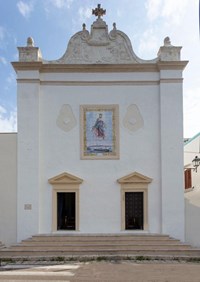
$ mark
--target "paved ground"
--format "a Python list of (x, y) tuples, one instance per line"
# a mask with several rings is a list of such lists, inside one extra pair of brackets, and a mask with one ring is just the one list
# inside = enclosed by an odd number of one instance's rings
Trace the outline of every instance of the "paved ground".
[(68, 282), (111, 282), (200, 282), (200, 264), (198, 263), (159, 262), (143, 262), (139, 263), (126, 261), (118, 261), (116, 262), (105, 262), (67, 263), (60, 265), (47, 265), (43, 266), (39, 265), (20, 265), (1, 267), (0, 276), (0, 282), (4, 281), (7, 282), (16, 282), (23, 281), (37, 282), (41, 281), (46, 282), (59, 282), (63, 281)]

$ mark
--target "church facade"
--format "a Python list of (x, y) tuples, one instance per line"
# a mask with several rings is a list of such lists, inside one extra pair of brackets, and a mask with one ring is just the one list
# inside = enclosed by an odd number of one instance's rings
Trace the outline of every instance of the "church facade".
[[(17, 76), (18, 122), (17, 145), (17, 163), (16, 196), (13, 200), (16, 204), (16, 215), (13, 219), (17, 242), (36, 234), (61, 233), (86, 234), (127, 233), (152, 233), (167, 234), (183, 241), (185, 240), (184, 211), (183, 155), (182, 74), (187, 62), (180, 59), (180, 47), (173, 46), (167, 36), (158, 52), (158, 56), (152, 60), (142, 60), (135, 55), (129, 37), (118, 29), (115, 23), (109, 33), (107, 23), (102, 19), (103, 11), (99, 5), (93, 12), (97, 17), (89, 32), (84, 24), (82, 30), (71, 37), (66, 52), (60, 59), (53, 61), (43, 60), (39, 47), (35, 47), (32, 38), (28, 38), (26, 47), (19, 47), (19, 61), (12, 63)], [(1, 236), (6, 238), (6, 231), (5, 227)], [(9, 190), (5, 185), (3, 189)]]

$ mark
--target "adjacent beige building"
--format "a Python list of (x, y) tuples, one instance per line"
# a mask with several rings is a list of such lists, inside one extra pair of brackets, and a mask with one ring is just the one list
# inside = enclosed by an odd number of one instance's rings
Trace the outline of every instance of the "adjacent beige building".
[(16, 243), (17, 239), (17, 133), (0, 133), (0, 241), (7, 245), (11, 244)]

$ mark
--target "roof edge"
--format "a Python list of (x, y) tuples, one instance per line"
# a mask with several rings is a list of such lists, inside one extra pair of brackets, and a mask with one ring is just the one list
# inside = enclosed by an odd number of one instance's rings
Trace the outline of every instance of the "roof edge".
[(188, 140), (184, 145), (185, 146), (194, 140), (198, 137), (200, 137), (200, 132), (198, 133)]
[(56, 63), (52, 64), (40, 62), (13, 62), (11, 63), (16, 72), (19, 71), (33, 70), (37, 70), (41, 72), (158, 72), (161, 70), (183, 70), (189, 61), (176, 61), (166, 62), (161, 62), (152, 63), (148, 63), (118, 64), (62, 64)]

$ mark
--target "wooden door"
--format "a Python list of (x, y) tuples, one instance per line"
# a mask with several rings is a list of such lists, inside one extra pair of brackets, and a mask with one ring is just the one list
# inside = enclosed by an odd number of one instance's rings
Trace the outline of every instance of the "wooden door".
[(143, 216), (143, 192), (125, 192), (125, 229), (128, 230), (143, 230), (143, 221), (144, 223)]
[(66, 193), (57, 193), (57, 230), (75, 230), (76, 228), (76, 224), (75, 220), (76, 216), (75, 211), (76, 211), (75, 202), (76, 193), (74, 192), (68, 192)]

